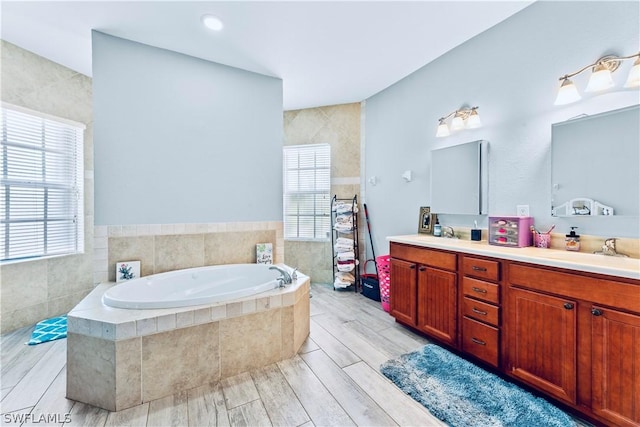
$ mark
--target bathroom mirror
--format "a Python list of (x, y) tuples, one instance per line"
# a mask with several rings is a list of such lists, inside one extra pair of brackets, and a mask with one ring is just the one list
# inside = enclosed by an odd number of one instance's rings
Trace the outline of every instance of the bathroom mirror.
[(574, 119), (552, 125), (551, 161), (552, 165), (552, 216), (640, 216), (640, 106), (636, 105), (631, 107)]
[(431, 151), (431, 210), (436, 213), (473, 215), (486, 214), (487, 208), (486, 196), (487, 192), (487, 160), (488, 142), (480, 140)]

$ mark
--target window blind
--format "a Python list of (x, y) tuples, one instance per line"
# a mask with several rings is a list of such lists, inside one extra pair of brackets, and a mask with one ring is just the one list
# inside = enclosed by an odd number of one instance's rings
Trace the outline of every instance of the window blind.
[(330, 230), (330, 144), (316, 144), (312, 145), (287, 146), (283, 149), (284, 238), (290, 240), (299, 239), (324, 240), (328, 238)]
[(84, 125), (49, 116), (3, 103), (0, 112), (0, 121), (2, 126), (0, 167), (1, 171), (0, 196), (0, 235), (2, 239), (0, 247), (0, 261), (53, 255), (79, 253), (84, 251), (84, 214), (83, 137)]

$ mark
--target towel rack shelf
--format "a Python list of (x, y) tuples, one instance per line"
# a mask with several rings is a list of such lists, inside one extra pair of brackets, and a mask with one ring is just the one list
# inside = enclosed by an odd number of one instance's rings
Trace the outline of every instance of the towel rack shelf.
[(353, 198), (341, 199), (334, 195), (331, 202), (332, 243), (333, 283), (333, 289), (353, 287), (355, 292), (359, 292), (359, 285), (360, 281), (359, 272), (359, 250), (358, 215), (357, 194)]

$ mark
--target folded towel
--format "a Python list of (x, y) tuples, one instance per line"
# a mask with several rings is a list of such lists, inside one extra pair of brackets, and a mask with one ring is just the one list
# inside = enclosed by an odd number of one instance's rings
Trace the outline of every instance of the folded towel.
[(353, 247), (354, 242), (353, 240), (348, 238), (338, 237), (336, 240), (336, 245), (348, 245), (352, 247)]
[(336, 245), (334, 246), (335, 252), (346, 252), (353, 251), (353, 246), (348, 246)]
[(351, 262), (343, 263), (337, 263), (337, 267), (338, 271), (343, 272), (348, 272), (352, 271), (355, 267), (355, 264), (352, 260)]
[(346, 261), (353, 260), (355, 257), (355, 253), (352, 251), (348, 251), (350, 252), (338, 252), (336, 255), (337, 260), (340, 261)]
[(354, 275), (348, 272), (337, 272), (335, 275), (336, 279), (340, 279), (340, 281), (345, 282), (354, 283), (355, 279)]
[(353, 225), (351, 224), (345, 225), (339, 224), (335, 224), (333, 228), (336, 230), (336, 231), (345, 233), (350, 232), (353, 230)]

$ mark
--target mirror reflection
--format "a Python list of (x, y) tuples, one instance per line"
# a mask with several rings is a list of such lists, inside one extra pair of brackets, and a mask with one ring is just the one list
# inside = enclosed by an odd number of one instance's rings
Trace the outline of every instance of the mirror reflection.
[(572, 119), (552, 125), (552, 142), (551, 151), (552, 173), (552, 216), (640, 216), (640, 105), (629, 107), (600, 114)]

